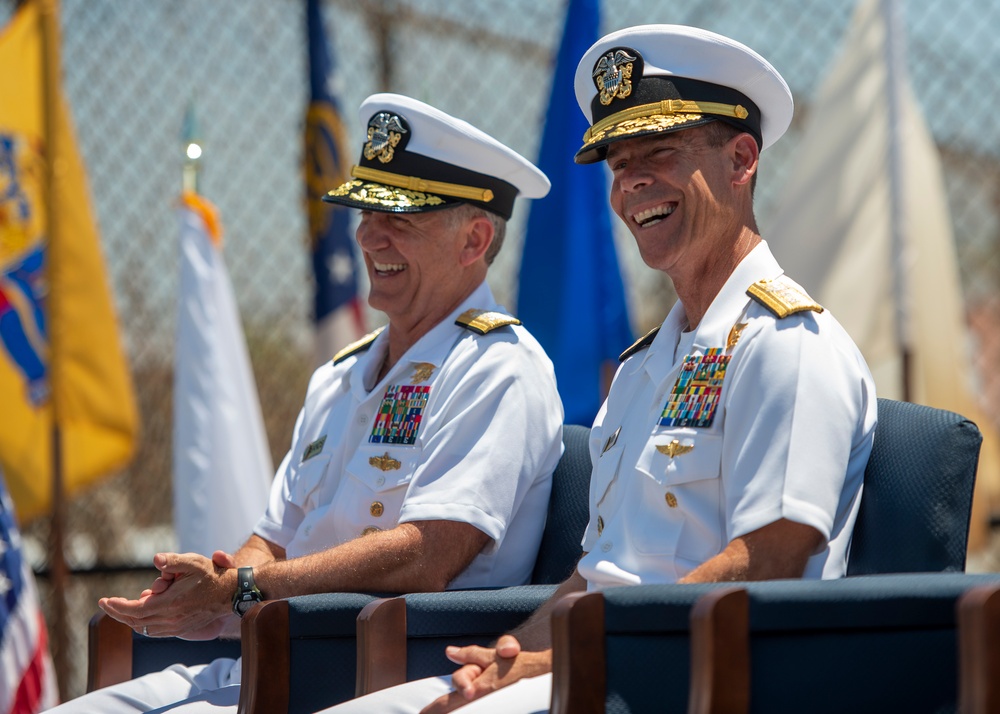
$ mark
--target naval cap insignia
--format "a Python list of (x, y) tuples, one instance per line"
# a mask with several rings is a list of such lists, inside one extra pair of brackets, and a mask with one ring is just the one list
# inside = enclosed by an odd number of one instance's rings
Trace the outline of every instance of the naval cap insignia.
[(638, 52), (624, 48), (616, 48), (601, 56), (596, 64), (592, 75), (599, 93), (600, 104), (607, 106), (616, 98), (624, 99), (631, 94), (632, 86), (631, 79), (633, 72), (633, 64), (638, 57)]
[(382, 471), (398, 470), (401, 466), (401, 462), (389, 456), (388, 451), (382, 456), (374, 456), (369, 458), (369, 464), (374, 467)]
[(664, 445), (657, 444), (656, 447), (657, 451), (668, 456), (672, 459), (676, 456), (688, 453), (693, 450), (694, 446), (693, 444), (682, 444), (676, 438), (669, 443)]
[(391, 161), (394, 155), (394, 151), (408, 129), (404, 126), (405, 122), (397, 115), (382, 111), (374, 115), (369, 122), (367, 134), (368, 140), (364, 146), (363, 154), (367, 160), (374, 160), (376, 156), (381, 163), (387, 163)]

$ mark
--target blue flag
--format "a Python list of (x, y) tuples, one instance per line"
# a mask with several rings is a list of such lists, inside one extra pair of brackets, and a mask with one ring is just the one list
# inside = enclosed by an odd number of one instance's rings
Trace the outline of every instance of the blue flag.
[(553, 187), (546, 199), (532, 203), (521, 263), (518, 299), (518, 316), (553, 359), (566, 422), (590, 426), (602, 402), (602, 372), (607, 363), (616, 364), (617, 356), (633, 342), (622, 281), (612, 235), (605, 170), (601, 165), (577, 166), (573, 158), (589, 125), (577, 106), (574, 90), (574, 74), (579, 60), (599, 36), (599, 0), (570, 0), (552, 86), (538, 165), (550, 178)]
[[(320, 352), (328, 357), (345, 344), (358, 338), (363, 332), (360, 304), (358, 297), (358, 269), (355, 257), (348, 209), (323, 202), (321, 197), (347, 180), (345, 131), (339, 106), (329, 84), (334, 70), (333, 55), (325, 37), (319, 0), (307, 0), (307, 17), (309, 60), (310, 100), (305, 123), (305, 175), (312, 258), (316, 286), (314, 308), (314, 316), (321, 339)], [(331, 332), (323, 329), (323, 324), (339, 317), (339, 327)]]

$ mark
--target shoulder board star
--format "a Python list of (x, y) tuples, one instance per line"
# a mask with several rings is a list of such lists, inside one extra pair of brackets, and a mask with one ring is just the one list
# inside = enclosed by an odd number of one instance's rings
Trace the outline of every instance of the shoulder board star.
[(471, 309), (461, 314), (456, 320), (455, 324), (482, 335), (486, 334), (500, 327), (511, 325), (522, 325), (521, 321), (511, 316), (499, 312)]
[(337, 353), (333, 359), (333, 364), (338, 364), (342, 361), (351, 356), (367, 349), (375, 339), (385, 328), (382, 327), (366, 335), (357, 341), (348, 345)]
[(823, 312), (824, 308), (813, 300), (810, 296), (784, 276), (771, 280), (763, 279), (756, 282), (747, 289), (746, 294), (774, 314), (777, 318), (781, 319), (796, 313), (806, 311)]
[(619, 362), (623, 362), (630, 357), (639, 351), (649, 346), (657, 334), (661, 326), (657, 326), (648, 332), (622, 353), (619, 358)]

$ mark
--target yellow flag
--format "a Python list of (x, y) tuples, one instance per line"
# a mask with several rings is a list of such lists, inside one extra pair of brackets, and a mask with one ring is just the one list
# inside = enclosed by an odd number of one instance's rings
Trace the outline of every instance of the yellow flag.
[(45, 139), (41, 17), (36, 2), (25, 2), (0, 36), (0, 150), (0, 463), (22, 523), (49, 510), (51, 500), (53, 420), (58, 418), (62, 444), (62, 471), (67, 495), (126, 464), (133, 452), (139, 422), (132, 387), (121, 344), (82, 163), (66, 107), (59, 92), (53, 201), (59, 213), (59, 234), (50, 240), (46, 216), (45, 162), (49, 159)]

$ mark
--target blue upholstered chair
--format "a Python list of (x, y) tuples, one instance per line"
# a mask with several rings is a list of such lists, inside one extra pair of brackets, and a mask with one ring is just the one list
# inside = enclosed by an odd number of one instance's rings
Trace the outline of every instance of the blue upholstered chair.
[[(692, 669), (690, 714), (778, 714), (807, 711), (815, 714), (853, 712), (932, 714), (955, 711), (958, 699), (958, 651), (957, 604), (962, 595), (976, 586), (1000, 586), (1000, 574), (922, 573), (868, 576), (831, 581), (779, 581), (744, 584), (738, 588), (715, 590), (697, 603), (692, 614)], [(632, 707), (629, 712), (654, 711), (652, 707)]]
[[(554, 665), (553, 713), (684, 711), (691, 691), (691, 712), (768, 711), (947, 711), (954, 708), (956, 693), (955, 602), (967, 587), (1000, 580), (1000, 576), (974, 576), (961, 573), (964, 565), (973, 486), (981, 436), (974, 424), (954, 413), (880, 398), (878, 426), (848, 564), (849, 578), (837, 581), (784, 581), (738, 584), (745, 603), (742, 626), (753, 642), (740, 667), (721, 665), (741, 652), (732, 639), (701, 637), (689, 652), (686, 607), (703, 594), (708, 603), (730, 584), (645, 586), (613, 589), (561, 603), (553, 619)], [(909, 662), (925, 653), (939, 659), (929, 666), (924, 659), (911, 670), (920, 681), (911, 690), (920, 694), (888, 704), (895, 695), (880, 684), (883, 670), (900, 680)], [(798, 665), (808, 670), (815, 664), (813, 686), (793, 680), (786, 690), (775, 690)], [(735, 596), (726, 596), (713, 610), (717, 624), (732, 623)], [(872, 689), (871, 705), (854, 691), (845, 698), (844, 678)], [(795, 705), (782, 709), (780, 696), (795, 694)], [(689, 690), (688, 675), (693, 667), (698, 685)], [(706, 670), (704, 660), (711, 655), (717, 666)], [(940, 571), (909, 575), (865, 574)], [(784, 669), (782, 657), (797, 660)], [(740, 681), (750, 682), (749, 693)]]

